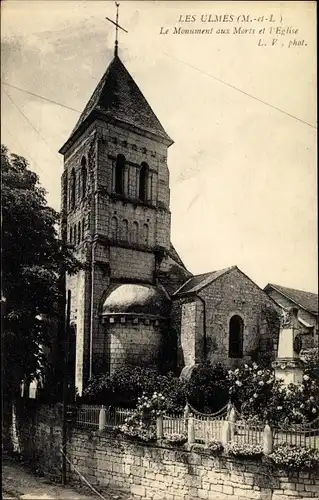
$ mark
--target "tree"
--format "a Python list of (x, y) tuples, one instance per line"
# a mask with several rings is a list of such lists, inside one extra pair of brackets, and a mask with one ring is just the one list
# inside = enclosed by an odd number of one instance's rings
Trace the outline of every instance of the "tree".
[(30, 170), (27, 162), (23, 157), (10, 153), (6, 146), (1, 145), (2, 194), (2, 352), (3, 396), (10, 399), (19, 389), (21, 380), (29, 381), (37, 375), (40, 365), (44, 363), (42, 346), (50, 346), (50, 332), (42, 318), (47, 317), (56, 322), (61, 312), (61, 297), (65, 294), (61, 282), (66, 272), (72, 274), (80, 269), (81, 265), (73, 255), (71, 250), (58, 236), (59, 213), (47, 206), (44, 189), (40, 186), (38, 176)]

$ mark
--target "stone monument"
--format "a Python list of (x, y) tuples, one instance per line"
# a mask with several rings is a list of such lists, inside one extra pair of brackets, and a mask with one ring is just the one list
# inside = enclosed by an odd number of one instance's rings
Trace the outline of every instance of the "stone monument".
[(285, 385), (289, 385), (291, 383), (298, 384), (302, 382), (303, 372), (303, 363), (299, 356), (302, 346), (301, 335), (299, 330), (298, 313), (298, 309), (294, 307), (283, 311), (281, 321), (277, 357), (276, 361), (273, 362), (273, 367), (275, 371), (275, 378), (283, 380)]

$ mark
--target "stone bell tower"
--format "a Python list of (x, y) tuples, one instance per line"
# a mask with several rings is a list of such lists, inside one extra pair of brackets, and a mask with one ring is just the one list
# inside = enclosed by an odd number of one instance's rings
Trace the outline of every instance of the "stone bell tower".
[[(69, 138), (59, 151), (64, 157), (64, 171), (62, 177), (62, 231), (64, 239), (73, 245), (76, 256), (87, 264), (86, 269), (73, 276), (67, 276), (66, 283), (67, 290), (71, 290), (71, 319), (76, 331), (76, 385), (80, 395), (87, 379), (99, 369), (112, 370), (122, 359), (119, 352), (125, 351), (124, 341), (109, 331), (115, 324), (125, 326), (146, 321), (160, 328), (165, 315), (162, 302), (169, 299), (158, 281), (157, 272), (163, 256), (171, 250), (170, 231), (171, 226), (169, 176), (167, 161), (167, 149), (173, 142), (165, 131), (135, 82), (118, 56), (116, 47), (115, 55), (88, 102)], [(115, 292), (121, 303), (126, 300), (126, 305), (114, 303), (114, 293), (110, 304), (102, 306), (109, 295), (122, 285), (145, 287)], [(128, 340), (135, 345), (142, 340), (136, 333)], [(159, 341), (148, 340), (157, 353)], [(147, 351), (136, 350), (137, 356)], [(115, 345), (120, 350), (114, 354)]]

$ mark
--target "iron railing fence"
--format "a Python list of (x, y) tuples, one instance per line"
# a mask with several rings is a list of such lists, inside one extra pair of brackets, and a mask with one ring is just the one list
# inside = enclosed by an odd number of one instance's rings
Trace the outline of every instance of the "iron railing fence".
[[(189, 416), (192, 416), (194, 429), (194, 437), (195, 443), (202, 443), (207, 444), (213, 441), (222, 441), (223, 431), (223, 427), (227, 419), (227, 414), (221, 413), (209, 415), (199, 413), (187, 415), (181, 413), (171, 414), (165, 414), (163, 417), (163, 438), (168, 437), (174, 434), (183, 434), (187, 437)], [(315, 421), (311, 424), (290, 426), (286, 428), (272, 427), (273, 435), (273, 442), (274, 446), (286, 443), (303, 447), (308, 447), (319, 449), (319, 428), (318, 421)], [(97, 429), (99, 428), (99, 422), (100, 412), (103, 407), (96, 405), (70, 405), (68, 408), (68, 419), (75, 427)], [(239, 418), (234, 424), (230, 422), (231, 440), (238, 443), (262, 445), (263, 439), (264, 426), (260, 425), (254, 425)], [(124, 423), (126, 418), (132, 415), (133, 410), (115, 407), (104, 407), (105, 411), (105, 423), (107, 427), (112, 427), (120, 425)]]

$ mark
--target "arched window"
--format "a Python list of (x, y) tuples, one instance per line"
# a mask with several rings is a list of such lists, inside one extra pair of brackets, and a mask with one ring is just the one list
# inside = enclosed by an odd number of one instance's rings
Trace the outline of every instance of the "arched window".
[(71, 225), (69, 232), (69, 241), (72, 245), (73, 241), (73, 229)]
[(149, 168), (147, 164), (148, 163), (142, 162), (139, 177), (139, 199), (143, 201), (146, 201), (148, 197), (148, 188)]
[(239, 315), (235, 315), (230, 319), (229, 328), (229, 358), (243, 358), (243, 336), (244, 324), (242, 319)]
[(115, 171), (115, 190), (117, 194), (119, 194), (123, 195), (124, 193), (124, 183), (125, 163), (125, 159), (124, 155), (119, 154), (117, 157)]
[(86, 160), (84, 156), (81, 161), (81, 196), (83, 199), (86, 195), (87, 189), (87, 175)]
[(128, 221), (129, 220), (125, 219), (122, 221), (121, 234), (121, 240), (126, 241), (128, 241)]
[(85, 231), (85, 220), (83, 217), (82, 222), (82, 241), (84, 241)]
[(138, 227), (138, 223), (135, 221), (133, 222), (132, 235), (132, 241), (133, 243), (137, 243), (138, 241), (138, 231), (139, 231)]
[(118, 221), (116, 217), (114, 215), (111, 220), (111, 230), (112, 238), (113, 240), (117, 240), (118, 236)]
[(79, 220), (78, 224), (78, 228), (77, 241), (78, 245), (81, 241), (81, 223)]
[(74, 226), (73, 236), (74, 240), (74, 245), (76, 245), (77, 241), (77, 227), (75, 224)]
[(67, 172), (64, 172), (63, 177), (63, 208), (67, 209), (67, 205), (68, 189), (68, 185)]
[(143, 241), (145, 245), (146, 243), (146, 246), (149, 242), (149, 228), (147, 224), (144, 224), (143, 227)]
[(76, 187), (76, 179), (74, 167), (71, 172), (70, 185), (70, 208), (73, 209), (74, 209), (75, 205)]

